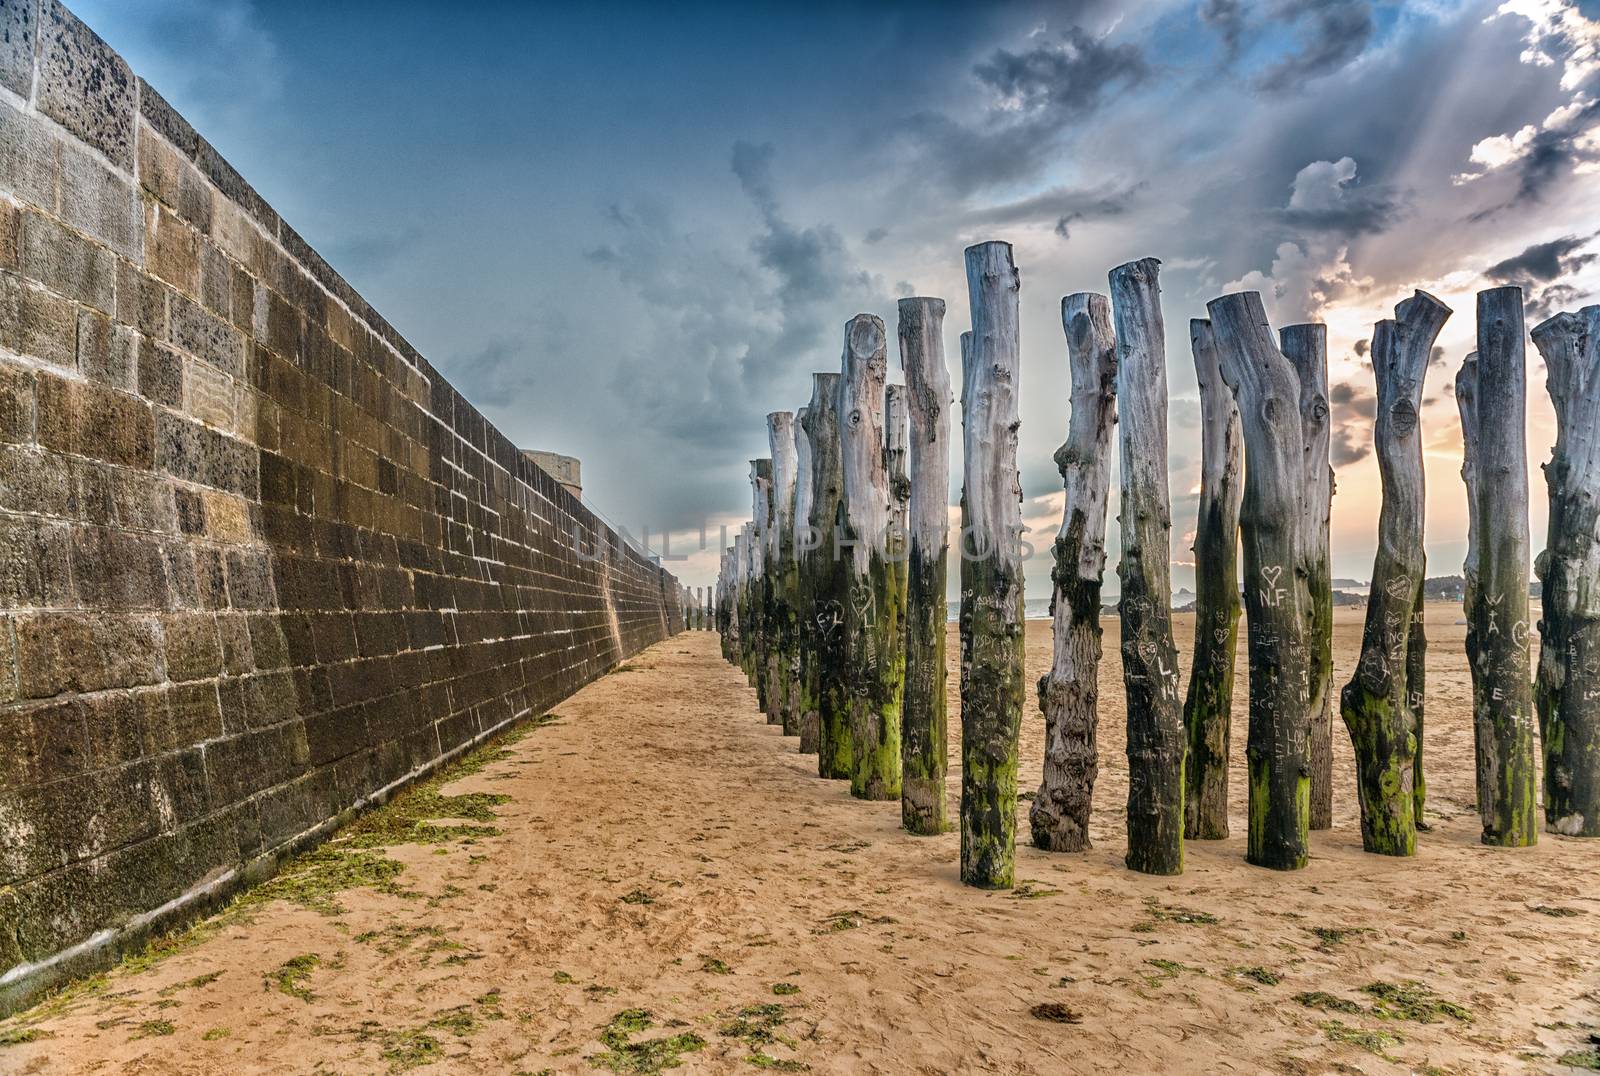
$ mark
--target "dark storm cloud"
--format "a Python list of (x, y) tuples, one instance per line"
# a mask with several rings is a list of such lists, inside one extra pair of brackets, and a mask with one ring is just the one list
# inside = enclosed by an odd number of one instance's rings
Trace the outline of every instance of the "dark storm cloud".
[(1376, 396), (1372, 389), (1349, 382), (1342, 382), (1331, 386), (1329, 393), (1331, 434), (1330, 453), (1332, 466), (1339, 467), (1362, 460), (1371, 451), (1372, 429), (1376, 406)]
[(1140, 48), (1131, 44), (1110, 44), (1075, 25), (1022, 52), (998, 47), (971, 72), (995, 99), (982, 122), (970, 126), (941, 113), (921, 112), (900, 122), (899, 132), (918, 146), (932, 163), (935, 181), (955, 194), (966, 195), (989, 186), (1033, 176), (1059, 154), (1062, 133), (1101, 109), (1110, 100), (1147, 79), (1152, 71)]
[(1563, 278), (1600, 259), (1600, 253), (1583, 252), (1583, 248), (1598, 236), (1593, 234), (1586, 236), (1570, 235), (1530, 246), (1520, 253), (1495, 264), (1485, 271), (1484, 276), (1497, 283), (1516, 285), (1524, 288), (1527, 319), (1536, 322), (1562, 309), (1573, 305), (1584, 293), (1564, 282)]
[(1519, 254), (1495, 264), (1485, 271), (1484, 276), (1501, 283), (1524, 283), (1529, 280), (1550, 281), (1595, 260), (1596, 254), (1574, 254), (1596, 237), (1570, 235), (1561, 238), (1531, 245)]
[(975, 66), (974, 73), (978, 80), (998, 95), (1006, 106), (1030, 114), (1048, 114), (1060, 120), (1069, 120), (1095, 111), (1109, 91), (1138, 83), (1151, 72), (1141, 50), (1130, 44), (1111, 45), (1096, 39), (1076, 25), (1060, 33), (1057, 41), (1048, 41), (1022, 53), (997, 48), (986, 61)]
[(1367, 0), (1282, 0), (1271, 10), (1271, 17), (1296, 27), (1301, 50), (1278, 62), (1261, 74), (1257, 80), (1258, 87), (1270, 94), (1296, 90), (1306, 83), (1340, 70), (1360, 55), (1374, 35), (1375, 29), (1371, 7)]

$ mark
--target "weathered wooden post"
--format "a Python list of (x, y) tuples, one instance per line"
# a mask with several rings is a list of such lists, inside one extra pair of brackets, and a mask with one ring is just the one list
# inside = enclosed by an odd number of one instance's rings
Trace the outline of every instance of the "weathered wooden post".
[(1417, 727), (1409, 690), (1408, 651), (1426, 568), (1423, 543), (1424, 481), (1419, 415), (1424, 376), (1435, 338), (1452, 311), (1423, 291), (1397, 305), (1395, 318), (1376, 323), (1371, 352), (1377, 387), (1375, 446), (1384, 493), (1378, 526), (1378, 544), (1358, 668), (1341, 693), (1341, 712), (1355, 752), (1364, 849), (1390, 855), (1414, 855), (1416, 826), (1414, 785)]
[(885, 423), (886, 444), (884, 461), (889, 493), (888, 529), (886, 533), (886, 545), (892, 558), (907, 559), (909, 544), (908, 528), (910, 493), (910, 481), (907, 469), (909, 448), (907, 388), (902, 385), (890, 384), (886, 386)]
[(1019, 313), (1020, 280), (1008, 242), (986, 242), (967, 248), (965, 258), (972, 323), (971, 341), (964, 359), (963, 531), (961, 538), (961, 718), (962, 722), (961, 875), (963, 883), (983, 888), (1009, 888), (1014, 882), (1018, 744), (1024, 695), (1024, 578), (1020, 553), (1021, 493), (1016, 461), (1020, 380)]
[(1548, 389), (1557, 418), (1557, 438), (1551, 462), (1545, 466), (1550, 504), (1547, 546), (1537, 565), (1542, 588), (1541, 650), (1536, 692), (1545, 756), (1545, 825), (1549, 831), (1569, 836), (1600, 837), (1600, 629), (1600, 537), (1596, 533), (1597, 508), (1600, 504), (1600, 304), (1548, 318), (1531, 335), (1548, 368)]
[(767, 415), (769, 444), (772, 454), (774, 511), (769, 530), (767, 569), (770, 576), (770, 612), (771, 622), (767, 671), (768, 722), (783, 726), (784, 735), (799, 735), (798, 693), (791, 691), (794, 642), (793, 599), (798, 583), (793, 541), (796, 494), (797, 451), (794, 433), (793, 412), (779, 411)]
[(1102, 648), (1100, 618), (1112, 434), (1116, 421), (1117, 353), (1109, 298), (1099, 294), (1077, 293), (1063, 297), (1061, 310), (1071, 373), (1071, 409), (1067, 439), (1053, 454), (1065, 488), (1063, 519), (1054, 544), (1052, 581), (1053, 655), (1051, 670), (1038, 681), (1037, 690), (1046, 725), (1043, 777), (1028, 814), (1034, 846), (1051, 851), (1084, 851), (1091, 846), (1088, 828), (1097, 771), (1098, 671)]
[(752, 560), (754, 647), (752, 671), (758, 698), (758, 707), (771, 723), (772, 704), (768, 697), (768, 656), (773, 643), (772, 580), (769, 550), (775, 505), (772, 477), (772, 462), (770, 458), (751, 460), (751, 473), (753, 505)]
[(814, 703), (807, 691), (807, 670), (812, 657), (811, 619), (809, 611), (813, 595), (807, 572), (807, 556), (818, 544), (809, 524), (810, 508), (814, 494), (812, 488), (812, 460), (810, 442), (805, 427), (809, 404), (795, 411), (796, 481), (796, 496), (791, 532), (794, 566), (793, 590), (791, 595), (793, 634), (789, 688), (795, 717), (795, 734), (801, 738), (800, 753), (810, 753), (815, 750), (815, 730), (807, 739), (806, 726), (808, 715), (814, 715)]
[(1332, 826), (1332, 635), (1333, 603), (1330, 528), (1334, 477), (1330, 462), (1331, 424), (1329, 420), (1326, 327), (1321, 322), (1286, 326), (1280, 330), (1280, 350), (1293, 366), (1299, 385), (1299, 408), (1303, 441), (1303, 501), (1299, 535), (1301, 567), (1309, 600), (1302, 611), (1307, 623), (1310, 768), (1310, 829), (1323, 830)]
[(802, 718), (802, 752), (809, 748), (817, 752), (819, 777), (849, 780), (854, 769), (849, 724), (849, 695), (845, 643), (845, 608), (849, 600), (848, 560), (841, 545), (843, 483), (838, 404), (840, 373), (814, 373), (813, 390), (803, 425), (811, 457), (812, 492), (807, 515), (815, 546), (807, 552), (804, 567), (811, 598), (807, 607), (812, 656), (805, 673), (805, 704), (815, 716)]
[(907, 595), (905, 685), (902, 712), (902, 826), (913, 834), (936, 835), (948, 828), (946, 786), (948, 739), (946, 700), (946, 671), (949, 453), (951, 389), (942, 336), (945, 302), (937, 297), (902, 298), (898, 304), (898, 338), (910, 409)]
[(1240, 502), (1242, 495), (1242, 434), (1238, 406), (1221, 373), (1211, 322), (1203, 319), (1190, 320), (1191, 347), (1200, 391), (1202, 442), (1201, 479), (1194, 551), (1196, 590), (1193, 660), (1184, 710), (1188, 755), (1185, 765), (1185, 838), (1190, 839), (1225, 839), (1229, 833), (1227, 801), (1231, 712), (1240, 599), (1237, 562)]
[[(1478, 352), (1464, 364), (1457, 385), (1470, 380), (1461, 409), (1472, 521), (1469, 525), (1467, 648), (1474, 684), (1474, 716), (1478, 804), (1484, 844), (1517, 847), (1536, 844), (1538, 831), (1533, 695), (1530, 662), (1528, 479), (1525, 434), (1526, 386), (1523, 292), (1520, 287), (1501, 287), (1477, 293)], [(1493, 401), (1492, 406), (1476, 407), (1479, 399)]]
[(1119, 564), (1121, 643), (1127, 713), (1127, 752), (1129, 767), (1127, 866), (1143, 873), (1176, 874), (1183, 871), (1185, 729), (1178, 691), (1178, 666), (1170, 615), (1170, 503), (1168, 481), (1166, 370), (1163, 321), (1159, 298), (1159, 260), (1148, 258), (1118, 266), (1109, 273), (1117, 352), (1121, 479), (1121, 559)]
[(1306, 597), (1300, 534), (1305, 508), (1305, 472), (1299, 381), (1272, 334), (1258, 292), (1223, 295), (1208, 304), (1222, 374), (1238, 403), (1245, 448), (1245, 481), (1240, 511), (1249, 663), (1248, 814), (1247, 862), (1286, 871), (1303, 867), (1308, 857), (1310, 810), (1310, 731)]
[(846, 607), (847, 682), (850, 688), (849, 722), (853, 759), (851, 794), (863, 799), (898, 799), (900, 795), (900, 699), (904, 664), (901, 613), (903, 606), (903, 566), (892, 563), (888, 556), (889, 487), (885, 461), (884, 406), (887, 365), (886, 339), (881, 318), (860, 313), (847, 324), (838, 403), (843, 481), (843, 514), (849, 541), (849, 600)]

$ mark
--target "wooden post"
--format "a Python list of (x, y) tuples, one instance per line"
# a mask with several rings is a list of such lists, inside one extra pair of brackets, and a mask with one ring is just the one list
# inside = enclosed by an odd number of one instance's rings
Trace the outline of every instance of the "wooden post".
[(1536, 692), (1545, 758), (1545, 825), (1549, 831), (1569, 836), (1600, 837), (1600, 649), (1600, 541), (1596, 534), (1596, 507), (1600, 502), (1600, 304), (1558, 314), (1535, 328), (1531, 336), (1548, 366), (1548, 389), (1557, 417), (1557, 438), (1551, 462), (1545, 468), (1550, 505), (1547, 545), (1537, 565), (1542, 585), (1541, 649)]
[(1415, 763), (1417, 730), (1408, 677), (1410, 639), (1427, 566), (1423, 544), (1424, 479), (1419, 413), (1423, 382), (1433, 343), (1451, 310), (1423, 291), (1396, 306), (1396, 317), (1376, 324), (1371, 351), (1377, 386), (1375, 445), (1383, 489), (1377, 549), (1358, 668), (1341, 693), (1341, 710), (1355, 753), (1364, 849), (1378, 854), (1411, 855), (1415, 850)]
[(841, 524), (843, 481), (837, 407), (840, 373), (814, 373), (813, 390), (803, 424), (811, 460), (811, 496), (807, 506), (811, 548), (805, 555), (803, 568), (810, 597), (806, 606), (811, 654), (805, 673), (801, 749), (817, 752), (819, 776), (832, 779), (850, 779), (854, 765), (848, 723), (848, 691), (844, 637), (849, 574), (835, 535)]
[(753, 683), (757, 691), (758, 707), (771, 723), (771, 702), (768, 696), (769, 678), (767, 674), (768, 657), (772, 642), (771, 579), (768, 554), (774, 507), (771, 458), (751, 460), (753, 527), (751, 538), (753, 650), (752, 669)]
[(1021, 493), (1016, 461), (1020, 380), (1019, 315), (1020, 280), (1008, 242), (984, 242), (964, 251), (973, 331), (964, 356), (963, 532), (961, 542), (961, 719), (962, 723), (961, 880), (979, 888), (1010, 888), (1014, 882), (1018, 748), (1022, 708), (1024, 704), (1024, 577), (1020, 553)]
[(1225, 839), (1229, 834), (1228, 811), (1229, 746), (1237, 632), (1240, 606), (1237, 560), (1240, 502), (1242, 495), (1242, 432), (1237, 402), (1221, 374), (1211, 322), (1194, 318), (1190, 323), (1191, 346), (1200, 392), (1202, 440), (1201, 478), (1194, 555), (1196, 583), (1195, 630), (1192, 668), (1183, 712), (1189, 753), (1185, 766), (1185, 839)]
[(791, 531), (794, 567), (792, 600), (793, 636), (790, 677), (791, 699), (795, 717), (795, 734), (801, 738), (800, 753), (815, 752), (815, 732), (814, 725), (808, 739), (806, 729), (808, 716), (814, 720), (814, 703), (807, 691), (808, 668), (812, 658), (811, 607), (814, 597), (807, 571), (807, 557), (817, 544), (809, 525), (810, 509), (814, 494), (812, 488), (812, 458), (810, 440), (804, 428), (810, 404), (795, 411), (796, 481), (795, 507)]
[(1119, 564), (1121, 641), (1127, 714), (1127, 751), (1129, 766), (1127, 866), (1143, 873), (1176, 874), (1183, 871), (1185, 729), (1178, 691), (1178, 664), (1170, 617), (1171, 516), (1168, 483), (1166, 362), (1158, 280), (1159, 260), (1148, 258), (1114, 268), (1109, 275), (1116, 339), (1121, 461), (1121, 559)]
[(1332, 828), (1332, 635), (1333, 605), (1330, 528), (1334, 477), (1330, 462), (1331, 432), (1328, 397), (1326, 326), (1319, 323), (1284, 326), (1280, 331), (1280, 349), (1295, 369), (1299, 385), (1299, 408), (1303, 441), (1303, 507), (1299, 533), (1301, 567), (1309, 599), (1302, 610), (1307, 624), (1310, 768), (1310, 828), (1317, 831)]
[(774, 512), (768, 539), (768, 571), (771, 577), (771, 635), (767, 666), (768, 723), (781, 725), (785, 735), (799, 735), (798, 693), (792, 691), (795, 633), (793, 604), (798, 583), (793, 541), (797, 475), (797, 455), (793, 412), (779, 411), (767, 415), (769, 445), (772, 453)]
[(884, 392), (888, 363), (883, 322), (872, 314), (859, 314), (847, 324), (838, 405), (843, 479), (843, 515), (851, 545), (848, 561), (849, 599), (845, 609), (847, 677), (850, 690), (849, 723), (853, 758), (851, 794), (863, 799), (898, 799), (900, 795), (900, 702), (904, 665), (901, 620), (904, 586), (903, 564), (893, 564), (888, 556), (889, 488), (885, 465)]
[[(1469, 549), (1475, 560), (1467, 572), (1471, 594), (1467, 611), (1469, 660), (1473, 668), (1477, 796), (1484, 844), (1512, 847), (1535, 845), (1538, 833), (1533, 695), (1529, 651), (1529, 544), (1527, 458), (1525, 438), (1526, 386), (1523, 292), (1520, 287), (1501, 287), (1477, 293), (1477, 357), (1463, 366), (1463, 378), (1470, 378), (1469, 403), (1460, 404), (1471, 472)], [(1467, 434), (1465, 418), (1470, 412), (1475, 428)], [(1493, 406), (1476, 407), (1478, 399), (1493, 400)]]
[(918, 296), (898, 302), (898, 338), (910, 409), (907, 595), (905, 686), (902, 713), (902, 826), (912, 834), (935, 835), (948, 829), (946, 785), (948, 742), (946, 699), (946, 672), (949, 458), (951, 389), (943, 342), (944, 300)]
[(1112, 435), (1116, 420), (1117, 353), (1109, 298), (1099, 294), (1077, 293), (1063, 297), (1061, 311), (1071, 373), (1071, 409), (1067, 439), (1053, 454), (1065, 488), (1064, 516), (1053, 547), (1054, 563), (1052, 575), (1053, 658), (1050, 671), (1037, 682), (1039, 701), (1046, 723), (1043, 777), (1028, 814), (1034, 846), (1051, 851), (1084, 851), (1091, 847), (1088, 827), (1097, 772), (1098, 672), (1102, 649), (1100, 619)]
[(1247, 862), (1275, 869), (1299, 869), (1307, 863), (1310, 814), (1309, 702), (1306, 596), (1300, 535), (1305, 503), (1304, 443), (1300, 413), (1300, 383), (1272, 334), (1258, 292), (1223, 295), (1208, 304), (1222, 372), (1238, 403), (1245, 446), (1245, 481), (1240, 511), (1249, 658), (1248, 803)]

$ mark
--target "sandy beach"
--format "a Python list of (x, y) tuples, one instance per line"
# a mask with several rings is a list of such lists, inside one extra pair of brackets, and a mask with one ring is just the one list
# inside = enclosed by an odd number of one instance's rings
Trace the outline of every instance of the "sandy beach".
[[(1595, 1028), (1599, 845), (1544, 835), (1535, 850), (1482, 848), (1473, 801), (1470, 695), (1458, 606), (1429, 607), (1428, 822), (1415, 859), (1394, 861), (1361, 853), (1347, 737), (1336, 728), (1335, 829), (1314, 835), (1311, 867), (1287, 876), (1243, 863), (1243, 672), (1236, 692), (1231, 840), (1190, 844), (1184, 876), (1146, 878), (1122, 867), (1126, 764), (1115, 621), (1108, 620), (1094, 850), (1077, 856), (1018, 849), (1018, 890), (980, 893), (957, 884), (957, 835), (917, 839), (898, 831), (899, 804), (856, 802), (756, 712), (755, 698), (706, 632), (663, 641), (557, 707), (556, 716), (401, 811), (403, 824), (374, 823), (328, 848), (341, 872), (291, 874), (278, 899), (254, 898), (191, 937), (0, 1026), (0, 1070), (10, 1073), (619, 1072), (745, 1072), (760, 1067), (823, 1073), (1546, 1072)], [(1337, 611), (1336, 685), (1347, 676), (1358, 648), (1361, 610)], [(1031, 706), (1022, 726), (1022, 788), (1038, 784), (1043, 720)], [(1049, 661), (1049, 623), (1028, 623), (1029, 682)], [(1187, 667), (1192, 617), (1178, 616), (1179, 646)], [(959, 791), (959, 749), (952, 743), (951, 798)], [(426, 820), (439, 810), (465, 815), (459, 823)]]

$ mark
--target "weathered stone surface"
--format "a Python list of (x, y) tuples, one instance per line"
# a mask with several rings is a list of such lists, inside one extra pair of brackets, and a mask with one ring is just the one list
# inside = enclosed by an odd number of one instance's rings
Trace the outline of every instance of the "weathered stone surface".
[(32, 439), (34, 424), (34, 394), (35, 376), (31, 370), (8, 363), (0, 362), (0, 443), (24, 443)]
[(150, 407), (137, 397), (94, 383), (41, 374), (37, 384), (37, 436), (41, 446), (135, 468), (150, 468), (155, 460), (155, 423)]
[(24, 214), (21, 228), (20, 267), (25, 276), (43, 284), (58, 294), (108, 313), (113, 311), (116, 259), (111, 251), (95, 244), (51, 218), (30, 210)]
[[(8, 104), (0, 101), (0, 187), (8, 190), (19, 199), (52, 213), (56, 204), (56, 185), (59, 162), (58, 142), (54, 134)], [(17, 5), (7, 4), (4, 9), (9, 10)]]
[(126, 62), (57, 0), (46, 0), (40, 32), (37, 102), (39, 109), (125, 170), (133, 170), (135, 100), (133, 75)]
[(0, 84), (22, 97), (27, 97), (31, 90), (34, 56), (37, 28), (37, 10), (34, 2), (14, 2), (0, 5)]
[(62, 145), (59, 184), (59, 216), (69, 225), (127, 258), (137, 261), (143, 257), (142, 217), (139, 197), (132, 181), (103, 164), (95, 155), (69, 142)]

